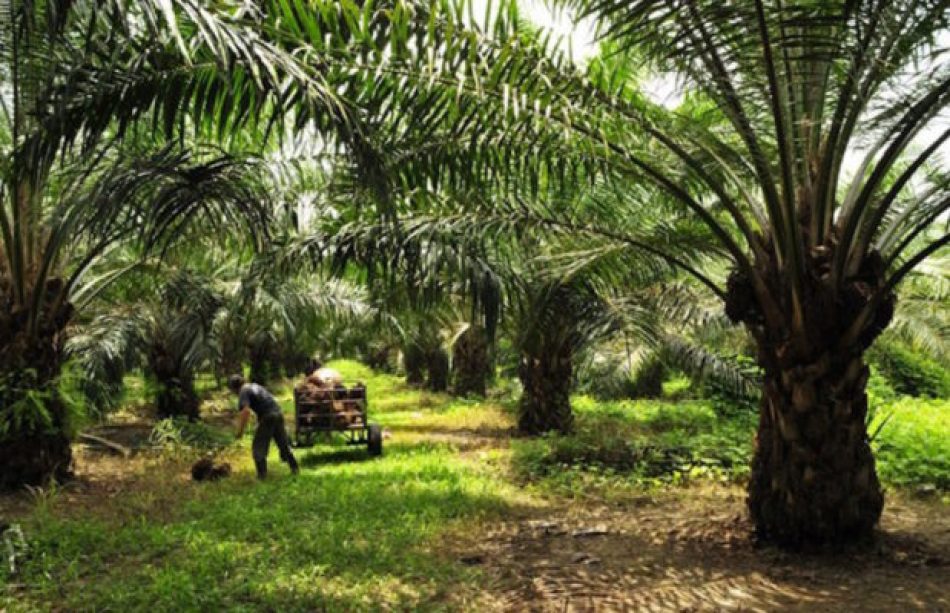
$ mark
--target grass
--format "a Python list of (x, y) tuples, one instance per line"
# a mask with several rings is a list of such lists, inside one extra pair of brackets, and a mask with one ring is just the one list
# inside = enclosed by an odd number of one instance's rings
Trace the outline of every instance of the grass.
[[(31, 551), (16, 575), (0, 581), (0, 611), (75, 610), (228, 611), (339, 611), (388, 609), (479, 610), (482, 575), (444, 552), (442, 540), (488, 521), (519, 516), (554, 500), (621, 497), (660, 487), (697, 481), (740, 481), (747, 475), (756, 415), (740, 411), (723, 418), (708, 401), (672, 400), (682, 392), (675, 384), (663, 401), (600, 402), (585, 396), (575, 396), (576, 432), (571, 435), (507, 441), (513, 421), (510, 394), (478, 402), (407, 388), (398, 376), (376, 373), (353, 361), (333, 362), (347, 381), (363, 381), (368, 387), (371, 417), (391, 433), (382, 458), (370, 458), (364, 449), (345, 447), (338, 439), (298, 453), (304, 471), (294, 480), (271, 449), (271, 480), (257, 483), (250, 457), (250, 437), (227, 444), (220, 456), (233, 464), (234, 476), (218, 483), (195, 484), (188, 479), (189, 461), (201, 452), (188, 445), (213, 446), (226, 440), (228, 419), (211, 419), (212, 431), (169, 431), (169, 449), (98, 479), (84, 495), (56, 488), (38, 491), (29, 511), (20, 520)], [(888, 397), (875, 420), (894, 412), (876, 440), (879, 471), (887, 484), (897, 486), (933, 485), (950, 489), (950, 401)], [(218, 417), (228, 417), (235, 399), (225, 392), (211, 391), (205, 407)], [(285, 411), (292, 412), (292, 383), (272, 387)]]
[[(476, 473), (454, 459), (451, 451), (433, 446), (391, 446), (384, 459), (313, 463), (306, 454), (302, 462), (309, 467), (298, 480), (281, 476), (263, 484), (255, 483), (247, 466), (239, 466), (240, 476), (218, 484), (181, 487), (204, 488), (204, 493), (186, 493), (186, 500), (167, 517), (156, 517), (147, 511), (78, 518), (60, 517), (53, 511), (38, 513), (24, 529), (36, 536), (31, 546), (44, 554), (26, 567), (30, 593), (17, 604), (6, 603), (12, 609), (35, 610), (55, 601), (57, 607), (72, 610), (96, 609), (181, 611), (192, 610), (343, 610), (406, 607), (447, 599), (446, 587), (475, 581), (467, 569), (430, 555), (425, 541), (455, 521), (500, 514), (519, 497), (490, 478)], [(174, 505), (176, 496), (164, 499), (168, 492), (160, 494), (156, 504)]]
[[(748, 475), (757, 418), (753, 412), (737, 411), (724, 418), (708, 401), (696, 400), (623, 401), (599, 402), (583, 395), (573, 398), (576, 420), (574, 434), (514, 441), (514, 466), (520, 478), (538, 484), (542, 490), (573, 497), (622, 497), (642, 489), (701, 480), (742, 482)], [(879, 473), (885, 485), (910, 488), (929, 487), (950, 493), (950, 401), (901, 396), (878, 389), (871, 390), (871, 403), (877, 407), (869, 431), (880, 431), (873, 442)]]
[[(405, 388), (396, 377), (374, 374), (354, 362), (333, 363), (350, 382), (358, 378), (367, 384), (373, 418), (396, 431), (382, 458), (370, 459), (364, 450), (332, 444), (297, 453), (304, 470), (299, 478), (291, 478), (271, 450), (272, 479), (259, 484), (254, 478), (247, 437), (224, 454), (236, 469), (233, 477), (218, 483), (196, 484), (186, 479), (187, 464), (166, 458), (149, 468), (146, 491), (127, 490), (121, 499), (106, 498), (91, 506), (74, 507), (67, 492), (46, 493), (22, 524), (33, 552), (15, 581), (24, 586), (0, 595), (0, 610), (139, 610), (166, 611), (213, 610), (280, 611), (412, 609), (425, 602), (429, 608), (465, 609), (478, 594), (478, 572), (432, 552), (431, 539), (460, 523), (511, 514), (521, 505), (537, 504), (495, 471), (461, 456), (453, 445), (402, 436), (398, 429), (417, 421), (429, 427), (444, 427), (460, 418), (474, 428), (492, 427), (501, 417), (486, 410), (487, 422), (476, 420), (475, 405)], [(290, 385), (278, 389), (282, 405), (289, 410)], [(216, 396), (211, 402), (222, 403), (230, 399)]]

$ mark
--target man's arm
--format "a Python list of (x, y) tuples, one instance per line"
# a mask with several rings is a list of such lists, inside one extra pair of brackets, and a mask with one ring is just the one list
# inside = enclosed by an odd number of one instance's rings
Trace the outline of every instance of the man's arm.
[(240, 439), (242, 437), (248, 421), (252, 412), (250, 406), (244, 405), (241, 410), (238, 417), (238, 424), (236, 434), (236, 438)]

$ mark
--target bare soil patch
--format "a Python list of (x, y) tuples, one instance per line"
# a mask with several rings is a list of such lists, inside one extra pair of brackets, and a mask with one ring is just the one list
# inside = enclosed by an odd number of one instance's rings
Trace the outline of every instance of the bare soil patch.
[(486, 525), (447, 537), (444, 548), (456, 559), (483, 569), (485, 605), (495, 609), (527, 611), (601, 611), (605, 610), (690, 611), (742, 610), (747, 611), (845, 611), (950, 610), (950, 518), (939, 502), (927, 503), (891, 495), (877, 543), (850, 551), (792, 554), (755, 544), (744, 510), (744, 495), (738, 488), (705, 486), (637, 499), (609, 507), (590, 503), (562, 503), (539, 515)]

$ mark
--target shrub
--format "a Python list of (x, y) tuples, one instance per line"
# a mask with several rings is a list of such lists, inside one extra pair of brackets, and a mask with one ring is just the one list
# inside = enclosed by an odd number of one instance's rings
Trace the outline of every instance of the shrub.
[(591, 359), (581, 362), (577, 369), (576, 376), (577, 383), (575, 387), (577, 393), (589, 395), (602, 400), (618, 400), (632, 397), (633, 389), (629, 371), (625, 359), (612, 354), (606, 354), (596, 353)]
[(174, 451), (184, 448), (188, 448), (199, 451), (206, 451), (219, 449), (229, 444), (233, 438), (221, 431), (213, 428), (202, 422), (191, 421), (182, 417), (162, 419), (156, 423), (149, 436), (150, 443), (157, 448)]
[(614, 485), (617, 480), (635, 484), (646, 484), (678, 482), (702, 476), (736, 479), (746, 476), (755, 422), (751, 416), (726, 420), (719, 418), (708, 403), (696, 401), (676, 404), (664, 402), (614, 402), (600, 403), (589, 397), (581, 396), (574, 399), (576, 419), (575, 432), (570, 435), (552, 435), (533, 440), (518, 441), (515, 446), (515, 467), (524, 478), (539, 480), (558, 489), (577, 493), (592, 482)]
[(919, 399), (904, 397), (877, 413), (870, 425), (873, 431), (885, 417), (887, 421), (874, 441), (879, 472), (886, 482), (904, 486), (933, 485), (943, 490), (950, 490), (950, 400)]
[(946, 398), (950, 396), (950, 370), (933, 360), (898, 342), (879, 342), (870, 353), (870, 361), (889, 381), (897, 393), (918, 397)]

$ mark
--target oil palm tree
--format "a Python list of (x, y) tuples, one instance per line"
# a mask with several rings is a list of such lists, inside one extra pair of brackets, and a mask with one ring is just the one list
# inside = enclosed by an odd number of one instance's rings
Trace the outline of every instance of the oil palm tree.
[[(486, 32), (460, 21), (440, 61), (415, 67), (431, 74), (432, 90), (447, 100), (460, 100), (459, 123), (479, 128), (480, 158), (504, 158), (520, 189), (538, 193), (553, 182), (574, 181), (590, 173), (637, 187), (624, 205), (597, 219), (579, 219), (570, 211), (530, 206), (521, 213), (521, 223), (587, 235), (650, 252), (696, 277), (723, 301), (730, 319), (742, 323), (754, 338), (764, 375), (762, 410), (749, 490), (749, 511), (761, 537), (793, 547), (808, 542), (854, 541), (869, 536), (880, 516), (884, 502), (865, 428), (867, 370), (864, 353), (893, 317), (896, 289), (911, 271), (950, 242), (950, 235), (940, 231), (922, 246), (917, 239), (947, 214), (947, 174), (939, 168), (939, 153), (950, 132), (938, 126), (950, 98), (950, 73), (945, 34), (950, 16), (945, 1), (879, 2), (868, 0), (720, 2), (708, 0), (556, 0), (552, 3), (596, 22), (600, 36), (614, 52), (627, 52), (645, 65), (678, 75), (688, 93), (688, 109), (672, 112), (642, 94), (627, 67), (613, 58), (596, 59), (585, 69), (576, 66), (547, 39), (511, 20)], [(663, 197), (709, 229), (732, 269), (725, 285), (716, 277), (716, 267), (692, 266), (679, 252), (626, 233), (625, 217)]]
[(518, 430), (524, 434), (537, 435), (552, 431), (568, 434), (574, 427), (570, 396), (574, 381), (575, 360), (585, 348), (619, 330), (618, 319), (608, 305), (589, 284), (579, 280), (547, 280), (536, 275), (523, 277), (512, 293), (514, 308), (509, 310), (512, 342), (519, 353), (518, 376), (523, 387), (518, 406)]
[[(227, 175), (235, 173), (233, 159), (260, 153), (276, 136), (297, 128), (350, 148), (359, 145), (360, 123), (371, 119), (382, 107), (356, 113), (361, 89), (360, 70), (371, 64), (351, 23), (362, 7), (321, 0), (303, 6), (291, 1), (235, 2), (92, 0), (2, 0), (0, 9), (0, 287), (0, 488), (65, 476), (70, 468), (69, 424), (54, 384), (61, 368), (63, 334), (89, 267), (118, 242), (143, 235), (150, 244), (206, 212), (205, 223), (222, 222), (243, 214), (251, 235), (262, 229), (261, 194), (247, 192), (245, 180), (231, 186)], [(229, 149), (219, 156), (188, 151), (185, 143), (207, 140)], [(391, 28), (389, 19), (367, 20), (379, 41)], [(400, 27), (392, 40), (408, 37), (409, 29)]]
[(221, 364), (229, 368), (228, 373), (239, 372), (245, 357), (249, 363), (251, 380), (266, 383), (290, 370), (300, 374), (303, 370), (288, 368), (297, 356), (309, 357), (319, 343), (320, 336), (341, 322), (351, 325), (374, 315), (362, 288), (344, 280), (325, 279), (296, 271), (289, 275), (263, 264), (271, 259), (266, 255), (240, 272), (223, 292), (223, 307), (216, 317), (214, 332), (220, 351)]
[(173, 417), (199, 418), (200, 399), (195, 388), (195, 378), (200, 369), (210, 366), (216, 356), (216, 345), (212, 328), (216, 313), (223, 307), (223, 296), (217, 291), (212, 280), (193, 270), (181, 269), (159, 279), (154, 289), (145, 291), (138, 299), (98, 306), (99, 312), (87, 322), (76, 327), (68, 343), (69, 354), (78, 362), (92, 382), (111, 373), (124, 373), (140, 366), (153, 391), (156, 413), (160, 418)]
[(456, 335), (452, 344), (452, 393), (459, 396), (486, 396), (487, 385), (492, 376), (491, 338), (483, 326), (466, 322), (464, 328)]
[[(909, 249), (916, 237), (948, 210), (945, 174), (924, 172), (950, 134), (945, 128), (928, 134), (916, 150), (910, 145), (950, 102), (950, 67), (938, 36), (950, 19), (945, 2), (736, 2), (581, 2), (561, 2), (600, 22), (605, 37), (681, 75), (692, 88), (714, 104), (732, 129), (725, 136), (706, 130), (651, 122), (636, 95), (622, 92), (603, 106), (613, 118), (644, 134), (681, 163), (687, 176), (701, 184), (703, 190), (684, 188), (649, 159), (618, 142), (616, 154), (712, 227), (735, 263), (724, 293), (727, 314), (753, 333), (765, 377), (762, 410), (749, 493), (749, 509), (761, 536), (786, 544), (848, 540), (867, 536), (880, 516), (883, 499), (865, 429), (867, 368), (862, 355), (893, 317), (895, 288), (912, 269), (949, 242), (950, 235), (939, 235), (918, 249)], [(845, 173), (846, 155), (863, 148), (863, 156), (851, 178)], [(728, 224), (710, 212), (710, 201), (723, 212)]]

